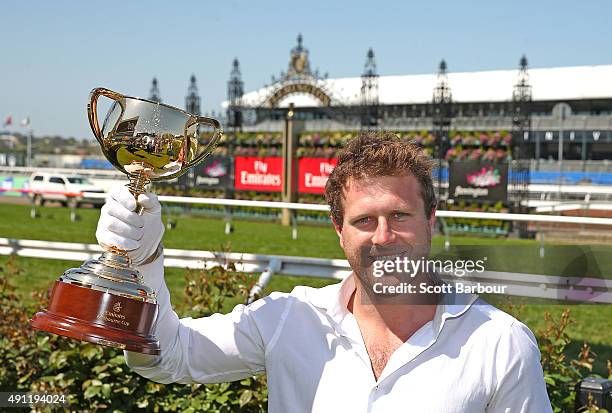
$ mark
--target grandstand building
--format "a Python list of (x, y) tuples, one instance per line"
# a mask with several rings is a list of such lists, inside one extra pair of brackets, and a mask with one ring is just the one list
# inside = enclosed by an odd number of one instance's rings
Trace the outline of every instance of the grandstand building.
[[(364, 128), (363, 114), (367, 112), (370, 119), (366, 129), (374, 128), (397, 131), (433, 131), (436, 109), (433, 95), (440, 75), (434, 74), (385, 76), (376, 74), (372, 50), (368, 51), (364, 75), (350, 78), (330, 78), (311, 71), (308, 53), (299, 35), (297, 46), (291, 49), (289, 67), (271, 84), (243, 94), (239, 99), (235, 96), (222, 104), (228, 113), (228, 119), (240, 119), (240, 129), (246, 131), (281, 131), (288, 105), (294, 103), (296, 119), (305, 119), (305, 131), (354, 131)], [(535, 68), (526, 70), (532, 95), (529, 103), (530, 121), (529, 131), (523, 135), (529, 158), (557, 160), (560, 149), (559, 139), (562, 139), (562, 160), (604, 160), (612, 158), (612, 65)], [(457, 131), (513, 131), (513, 91), (519, 78), (519, 67), (515, 69), (455, 73), (449, 70), (446, 74), (452, 98), (450, 129)], [(373, 111), (371, 105), (377, 105)]]

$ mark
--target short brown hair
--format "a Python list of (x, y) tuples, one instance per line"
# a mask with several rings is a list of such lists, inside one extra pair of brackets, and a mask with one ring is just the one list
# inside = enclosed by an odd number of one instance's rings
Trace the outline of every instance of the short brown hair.
[(436, 206), (436, 199), (431, 175), (432, 169), (432, 162), (426, 154), (417, 145), (403, 141), (396, 135), (390, 132), (369, 132), (363, 133), (352, 139), (340, 153), (337, 165), (330, 175), (325, 187), (325, 198), (331, 209), (331, 216), (337, 225), (342, 227), (343, 219), (343, 208), (342, 204), (343, 192), (350, 178), (357, 180), (374, 177), (385, 176), (399, 176), (411, 174), (418, 180), (421, 186), (421, 194), (427, 219), (429, 219)]

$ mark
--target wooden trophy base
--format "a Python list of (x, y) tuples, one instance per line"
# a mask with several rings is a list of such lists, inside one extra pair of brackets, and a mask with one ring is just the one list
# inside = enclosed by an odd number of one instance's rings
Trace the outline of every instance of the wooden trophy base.
[(154, 355), (160, 355), (160, 345), (152, 333), (158, 310), (157, 304), (73, 284), (59, 280), (54, 283), (48, 310), (36, 313), (30, 322), (33, 328), (67, 337), (97, 344), (140, 353)]

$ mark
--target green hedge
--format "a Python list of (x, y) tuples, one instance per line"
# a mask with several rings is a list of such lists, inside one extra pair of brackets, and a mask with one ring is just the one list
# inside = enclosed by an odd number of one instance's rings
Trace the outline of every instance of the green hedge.
[[(31, 391), (60, 392), (68, 395), (69, 406), (63, 411), (94, 412), (194, 412), (198, 411), (215, 412), (265, 412), (267, 408), (267, 390), (264, 376), (252, 377), (239, 382), (205, 385), (182, 385), (176, 384), (164, 385), (147, 380), (133, 372), (126, 366), (122, 351), (63, 338), (50, 334), (37, 332), (29, 327), (29, 317), (37, 311), (46, 306), (47, 298), (43, 291), (33, 292), (34, 306), (23, 306), (15, 293), (14, 283), (26, 281), (23, 272), (15, 266), (14, 260), (10, 260), (0, 271), (0, 391)], [(252, 280), (242, 274), (217, 268), (207, 273), (200, 271), (186, 271), (185, 300), (176, 300), (180, 304), (176, 310), (183, 316), (198, 317), (225, 310), (229, 306), (246, 299)]]
[[(69, 395), (69, 406), (63, 411), (94, 412), (131, 412), (135, 411), (156, 412), (264, 412), (267, 408), (267, 392), (265, 376), (257, 376), (237, 382), (208, 385), (164, 385), (147, 380), (132, 372), (126, 365), (121, 351), (85, 343), (35, 331), (29, 327), (29, 317), (47, 304), (46, 291), (32, 291), (34, 305), (24, 305), (14, 291), (16, 282), (27, 282), (27, 277), (11, 257), (0, 269), (0, 391), (30, 391), (61, 392)], [(573, 385), (592, 369), (594, 356), (586, 342), (577, 358), (567, 358), (566, 349), (571, 342), (565, 330), (572, 322), (568, 308), (557, 320), (545, 313), (546, 329), (537, 332), (547, 388), (555, 412), (573, 412), (574, 398)], [(177, 312), (182, 316), (198, 317), (227, 311), (237, 303), (245, 301), (255, 278), (235, 271), (231, 266), (226, 270), (220, 267), (205, 271), (185, 271), (184, 300), (175, 300)], [(521, 308), (503, 308), (520, 319)], [(592, 405), (588, 411), (604, 413)], [(608, 360), (609, 369), (612, 376), (612, 366)]]

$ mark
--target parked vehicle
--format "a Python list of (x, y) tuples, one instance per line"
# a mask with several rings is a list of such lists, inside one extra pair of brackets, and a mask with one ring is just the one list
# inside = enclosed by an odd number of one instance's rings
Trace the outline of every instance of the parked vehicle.
[(72, 203), (77, 207), (83, 204), (91, 204), (95, 206), (100, 206), (104, 204), (105, 199), (88, 198), (82, 194), (86, 192), (93, 193), (104, 193), (104, 190), (90, 182), (86, 177), (78, 175), (69, 175), (44, 172), (46, 173), (35, 173), (30, 177), (29, 184), (30, 191), (29, 195), (33, 200), (36, 205), (42, 205), (47, 201), (57, 201), (66, 207)]

